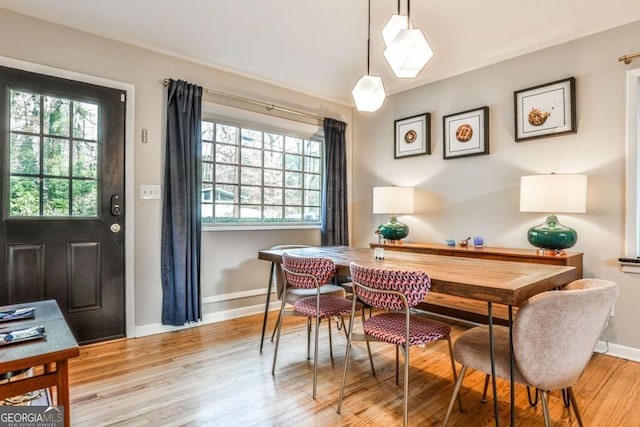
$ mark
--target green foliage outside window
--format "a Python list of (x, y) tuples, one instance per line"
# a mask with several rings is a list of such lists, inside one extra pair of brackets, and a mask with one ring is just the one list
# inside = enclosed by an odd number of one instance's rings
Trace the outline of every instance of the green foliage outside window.
[(10, 90), (9, 167), (9, 217), (96, 217), (98, 213), (98, 105), (94, 104), (15, 90)]

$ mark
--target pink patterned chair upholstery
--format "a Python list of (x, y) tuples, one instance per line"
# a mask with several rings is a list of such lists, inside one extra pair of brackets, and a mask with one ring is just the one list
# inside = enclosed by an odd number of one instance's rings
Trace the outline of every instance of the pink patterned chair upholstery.
[[(316, 399), (317, 377), (318, 341), (320, 323), (322, 319), (329, 319), (333, 317), (339, 317), (344, 325), (343, 317), (351, 314), (352, 302), (344, 298), (344, 289), (341, 296), (322, 294), (321, 289), (334, 278), (336, 269), (333, 260), (325, 258), (297, 257), (283, 253), (282, 258), (282, 267), (286, 281), (281, 298), (281, 308), (277, 323), (276, 342), (272, 370), (274, 375), (279, 345), (283, 316), (290, 315), (307, 317), (308, 321), (307, 336), (308, 340), (307, 353), (308, 359), (310, 352), (310, 335), (311, 319), (316, 319), (315, 332), (313, 395), (313, 399)], [(292, 310), (285, 310), (285, 304), (288, 300), (287, 294), (296, 290), (304, 290), (311, 291), (312, 296), (308, 296), (294, 300)], [(331, 327), (329, 329), (330, 355), (332, 356)], [(357, 309), (361, 311), (362, 305), (357, 303)]]
[[(618, 285), (612, 281), (597, 279), (580, 279), (569, 284), (562, 290), (545, 292), (534, 296), (519, 308), (513, 322), (514, 381), (540, 390), (545, 426), (551, 425), (548, 407), (548, 394), (550, 390), (566, 389), (579, 425), (583, 425), (572, 388), (589, 362), (594, 348), (617, 297)], [(447, 424), (468, 367), (487, 373), (491, 372), (488, 326), (478, 326), (466, 331), (459, 336), (454, 345), (454, 357), (462, 366), (443, 425)], [(494, 340), (496, 376), (510, 380), (510, 361), (509, 328), (504, 326), (494, 326)]]
[[(364, 337), (353, 335), (353, 323), (355, 308), (351, 313), (343, 376), (337, 413), (341, 413), (350, 350), (352, 341), (359, 340), (387, 342), (396, 346), (396, 385), (398, 382), (398, 351), (401, 347), (404, 358), (404, 425), (408, 426), (408, 383), (410, 346), (424, 344), (446, 338), (448, 342), (454, 380), (456, 376), (450, 338), (451, 327), (447, 324), (418, 315), (411, 314), (410, 309), (423, 300), (430, 290), (430, 279), (425, 272), (416, 272), (376, 269), (351, 263), (350, 268), (354, 287), (353, 298), (354, 307), (356, 298), (373, 307), (390, 311), (385, 313), (374, 315), (363, 322)], [(369, 354), (373, 376), (376, 375), (370, 351)]]

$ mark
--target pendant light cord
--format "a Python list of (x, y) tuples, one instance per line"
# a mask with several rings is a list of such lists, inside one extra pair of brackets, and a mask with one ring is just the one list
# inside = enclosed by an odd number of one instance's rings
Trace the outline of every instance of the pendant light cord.
[(368, 0), (368, 30), (367, 51), (367, 75), (370, 75), (370, 36), (371, 16), (371, 0)]
[(407, 0), (407, 29), (411, 29), (410, 12), (410, 0)]

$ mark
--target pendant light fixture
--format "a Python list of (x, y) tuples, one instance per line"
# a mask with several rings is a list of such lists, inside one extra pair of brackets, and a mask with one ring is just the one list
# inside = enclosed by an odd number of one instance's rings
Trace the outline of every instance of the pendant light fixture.
[(381, 76), (370, 76), (370, 37), (371, 15), (371, 1), (368, 1), (368, 28), (367, 51), (367, 74), (362, 76), (355, 85), (352, 91), (352, 95), (358, 111), (373, 112), (379, 109), (382, 105), (386, 96)]
[(385, 25), (382, 30), (382, 34), (385, 45), (385, 47), (388, 47), (396, 36), (400, 31), (400, 30), (408, 28), (407, 21), (407, 16), (400, 15), (400, 0), (398, 0), (397, 7), (397, 14), (391, 16)]
[[(403, 28), (399, 30), (393, 39), (387, 43), (387, 47), (384, 52), (384, 56), (397, 78), (415, 78), (427, 63), (433, 56), (433, 52), (424, 35), (421, 30), (412, 28), (410, 17), (410, 0), (407, 0), (407, 14)], [(393, 28), (386, 30), (390, 38), (393, 33)], [(391, 19), (387, 25), (390, 26)]]

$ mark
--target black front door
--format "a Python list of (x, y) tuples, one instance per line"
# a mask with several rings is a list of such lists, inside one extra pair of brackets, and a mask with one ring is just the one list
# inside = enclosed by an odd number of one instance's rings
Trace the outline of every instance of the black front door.
[(122, 91), (69, 80), (0, 67), (0, 163), (2, 182), (0, 245), (0, 305), (47, 299), (57, 300), (78, 342), (86, 343), (120, 337), (125, 335), (124, 266), (124, 147), (125, 95)]

